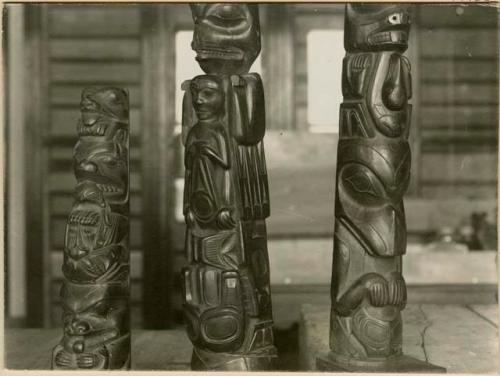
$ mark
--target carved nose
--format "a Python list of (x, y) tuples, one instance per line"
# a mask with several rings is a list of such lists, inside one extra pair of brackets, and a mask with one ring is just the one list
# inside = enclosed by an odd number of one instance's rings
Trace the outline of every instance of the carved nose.
[(84, 171), (88, 172), (93, 173), (97, 172), (97, 165), (91, 162), (85, 161), (80, 163), (80, 168)]
[(83, 353), (85, 348), (85, 345), (83, 341), (78, 341), (73, 344), (73, 348), (74, 352), (80, 354), (78, 353)]
[(84, 321), (80, 320), (74, 320), (71, 325), (74, 333), (79, 335), (83, 335), (87, 333), (90, 329), (90, 327), (88, 323)]
[(77, 260), (87, 255), (88, 253), (88, 251), (80, 249), (77, 247), (73, 247), (69, 249), (69, 253), (70, 257), (76, 260)]

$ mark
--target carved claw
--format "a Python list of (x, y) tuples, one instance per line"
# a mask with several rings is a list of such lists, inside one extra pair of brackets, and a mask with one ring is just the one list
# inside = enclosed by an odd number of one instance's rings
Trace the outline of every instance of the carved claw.
[(55, 364), (59, 367), (64, 367), (62, 368), (69, 367), (69, 366), (71, 362), (71, 354), (63, 350), (62, 350), (58, 352), (55, 357)]
[(237, 225), (231, 214), (229, 210), (225, 209), (224, 209), (218, 214), (217, 219), (217, 223), (221, 229), (228, 229), (233, 228)]
[(94, 368), (94, 367), (97, 362), (96, 356), (93, 354), (85, 354), (77, 357), (77, 364), (79, 368), (84, 368), (89, 369)]
[(376, 307), (381, 307), (387, 305), (388, 302), (389, 292), (387, 283), (383, 280), (384, 281), (378, 281), (371, 283), (368, 287), (369, 298), (372, 305)]
[(406, 285), (404, 280), (400, 273), (392, 275), (389, 281), (389, 292), (390, 300), (389, 304), (397, 306), (402, 309), (405, 307), (407, 299)]

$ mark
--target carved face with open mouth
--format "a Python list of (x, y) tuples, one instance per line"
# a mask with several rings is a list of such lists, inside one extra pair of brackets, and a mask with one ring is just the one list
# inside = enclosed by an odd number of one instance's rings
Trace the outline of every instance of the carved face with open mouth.
[(120, 266), (124, 264), (125, 250), (121, 244), (127, 234), (128, 223), (126, 217), (112, 212), (96, 203), (86, 201), (77, 203), (73, 208), (69, 217), (66, 229), (63, 271), (67, 278), (76, 282), (87, 282), (116, 277), (120, 272)]
[(212, 4), (192, 4), (191, 8), (195, 25), (192, 47), (197, 53), (197, 60), (202, 68), (206, 73), (239, 74), (247, 73), (260, 51), (260, 30), (257, 5), (222, 3), (214, 3)]
[(125, 203), (128, 197), (128, 164), (127, 149), (118, 143), (112, 142), (96, 142), (85, 140), (80, 140), (75, 147), (74, 162), (75, 175), (79, 184), (85, 181), (92, 181), (103, 194), (106, 201), (112, 204), (121, 204)]
[(375, 51), (384, 49), (393, 50), (406, 50), (408, 41), (410, 22), (409, 12), (408, 8), (399, 4), (391, 6), (387, 6), (387, 4), (346, 4), (345, 31), (345, 47), (347, 51), (364, 50), (371, 50)]

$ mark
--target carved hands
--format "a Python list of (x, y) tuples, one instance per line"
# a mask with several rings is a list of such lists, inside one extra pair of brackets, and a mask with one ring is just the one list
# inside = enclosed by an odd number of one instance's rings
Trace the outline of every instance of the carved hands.
[(397, 272), (392, 272), (387, 278), (375, 273), (368, 273), (363, 276), (339, 298), (333, 302), (333, 309), (341, 316), (348, 316), (360, 305), (363, 300), (367, 300), (369, 304), (375, 307), (394, 306), (403, 309), (406, 304), (406, 287), (405, 282), (401, 274)]
[(217, 216), (216, 220), (217, 224), (220, 229), (231, 229), (235, 227), (236, 223), (229, 209), (224, 209), (220, 211), (220, 212)]

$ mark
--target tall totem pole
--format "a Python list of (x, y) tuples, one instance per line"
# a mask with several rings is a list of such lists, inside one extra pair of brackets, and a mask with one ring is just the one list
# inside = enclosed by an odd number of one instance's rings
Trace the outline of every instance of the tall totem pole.
[(261, 79), (257, 73), (247, 73), (260, 51), (260, 32), (257, 5), (212, 3), (190, 5), (195, 25), (192, 47), (196, 52), (196, 59), (205, 73), (183, 83), (184, 90), (182, 136), (185, 149), (185, 172), (184, 213), (187, 226), (186, 237), (186, 249), (189, 265), (183, 269), (184, 311), (188, 327), (188, 334), (194, 346), (191, 364), (193, 370), (270, 370), (277, 353), (273, 343), (272, 320), (266, 226), (265, 220), (269, 215), (269, 196), (263, 144), (265, 129), (264, 95)]
[(62, 269), (65, 277), (61, 291), (64, 332), (63, 338), (53, 351), (52, 369), (128, 369), (130, 365), (129, 272), (129, 113), (128, 93), (120, 89), (107, 87), (102, 89), (88, 88), (83, 91), (81, 101), (81, 116), (77, 125), (79, 139), (74, 150), (74, 168), (77, 181), (74, 203), (66, 227), (64, 258)]
[(411, 105), (407, 103), (411, 96), (410, 62), (401, 54), (407, 49), (410, 21), (408, 8), (399, 4), (346, 4), (344, 45), (347, 52), (343, 62), (342, 89), (344, 100), (340, 107), (340, 134), (338, 147), (333, 265), (331, 290), (330, 355), (318, 359), (318, 368), (322, 370), (397, 372), (401, 371), (442, 372), (444, 369), (402, 354), (402, 326), (401, 313), (407, 302), (405, 281), (402, 274), (402, 256), (406, 251), (406, 229), (403, 197), (410, 179), (410, 150), (408, 140), (411, 112)]

